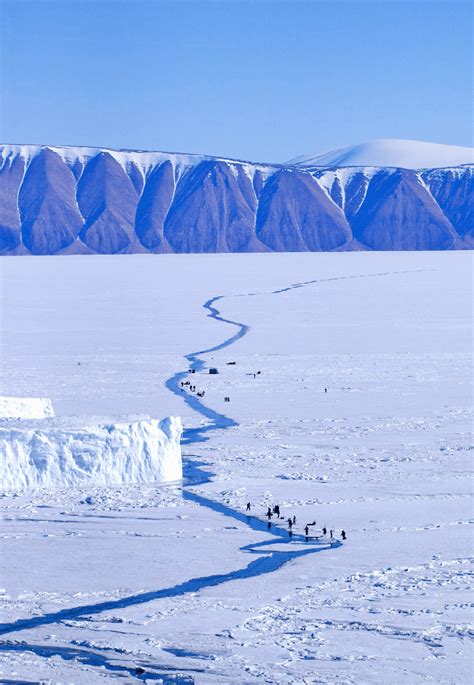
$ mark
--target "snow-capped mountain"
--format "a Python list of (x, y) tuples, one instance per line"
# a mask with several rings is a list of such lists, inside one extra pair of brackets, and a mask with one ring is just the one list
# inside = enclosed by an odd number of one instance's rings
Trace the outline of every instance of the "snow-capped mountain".
[(458, 249), (474, 247), (472, 150), (407, 141), (377, 141), (316, 157), (305, 157), (284, 165), (268, 165), (221, 158), (171, 153), (25, 145), (5, 145), (0, 148), (0, 254), (71, 254), (151, 252), (210, 252)]
[(409, 140), (387, 139), (379, 139), (356, 145), (344, 147), (321, 154), (301, 156), (292, 160), (287, 164), (306, 167), (317, 166), (363, 166), (396, 167), (410, 169), (436, 168), (455, 166), (474, 163), (474, 148), (456, 146)]

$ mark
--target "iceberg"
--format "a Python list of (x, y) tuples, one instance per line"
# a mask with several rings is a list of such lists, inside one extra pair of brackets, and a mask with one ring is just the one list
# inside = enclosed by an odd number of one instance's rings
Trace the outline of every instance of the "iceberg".
[(129, 483), (165, 483), (182, 479), (182, 463), (180, 442), (182, 427), (179, 417), (169, 417), (160, 421), (151, 418), (135, 421), (78, 427), (62, 419), (44, 419), (39, 421), (5, 420), (0, 421), (0, 491), (25, 490), (40, 488), (56, 488), (89, 484), (100, 485), (113, 485)]

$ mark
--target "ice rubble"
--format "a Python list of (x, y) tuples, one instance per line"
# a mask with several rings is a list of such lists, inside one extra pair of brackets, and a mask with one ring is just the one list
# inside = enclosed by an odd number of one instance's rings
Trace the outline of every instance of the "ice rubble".
[(28, 398), (8, 397), (2, 396), (0, 399), (0, 418), (11, 418), (40, 419), (54, 417), (54, 412), (53, 407), (50, 399), (46, 398)]
[(116, 484), (146, 482), (168, 482), (182, 479), (182, 467), (180, 441), (182, 426), (178, 417), (170, 417), (160, 421), (149, 418), (137, 421), (77, 427), (58, 420), (24, 421), (0, 420), (0, 491), (32, 489), (42, 487), (56, 488), (76, 485), (97, 484)]

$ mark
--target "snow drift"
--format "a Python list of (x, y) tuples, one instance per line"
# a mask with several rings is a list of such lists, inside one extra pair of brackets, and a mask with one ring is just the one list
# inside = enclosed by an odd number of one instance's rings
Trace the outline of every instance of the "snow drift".
[(143, 482), (167, 482), (182, 479), (182, 467), (180, 443), (181, 431), (181, 420), (175, 416), (161, 420), (148, 419), (127, 423), (116, 423), (79, 428), (57, 426), (53, 420), (31, 421), (4, 421), (0, 423), (0, 491), (31, 489), (42, 487), (64, 487), (73, 485), (100, 484), (107, 485)]
[(36, 419), (50, 418), (54, 416), (54, 411), (52, 405), (51, 400), (47, 398), (28, 398), (6, 397), (0, 397), (0, 418), (13, 418)]

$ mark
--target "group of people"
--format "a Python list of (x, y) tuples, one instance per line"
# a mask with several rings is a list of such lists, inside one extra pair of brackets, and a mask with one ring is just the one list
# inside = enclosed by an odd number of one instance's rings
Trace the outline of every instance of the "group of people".
[[(181, 381), (180, 386), (181, 384), (181, 392), (184, 392), (186, 388), (188, 388), (190, 392), (194, 393), (196, 392), (197, 396), (200, 397), (204, 397), (205, 393), (205, 390), (197, 391), (196, 390), (196, 386), (190, 383), (190, 381)], [(230, 397), (225, 395), (224, 400), (226, 402), (230, 402)]]
[[(279, 519), (284, 519), (284, 517), (280, 515), (280, 506), (277, 504), (272, 507), (268, 506), (266, 514), (266, 517), (268, 521), (268, 528), (271, 528), (273, 515), (274, 516)], [(296, 523), (296, 516), (287, 518), (288, 531), (290, 538), (293, 534), (293, 527)], [(305, 540), (308, 541), (310, 534), (310, 527), (316, 526), (316, 521), (306, 524), (304, 528)], [(322, 534), (325, 538), (329, 534), (326, 526), (322, 527)], [(330, 542), (334, 540), (334, 530), (330, 528), (329, 533)], [(341, 537), (344, 542), (347, 538), (346, 530), (341, 530)], [(246, 509), (247, 514), (250, 515), (251, 509), (251, 502), (247, 502)]]

